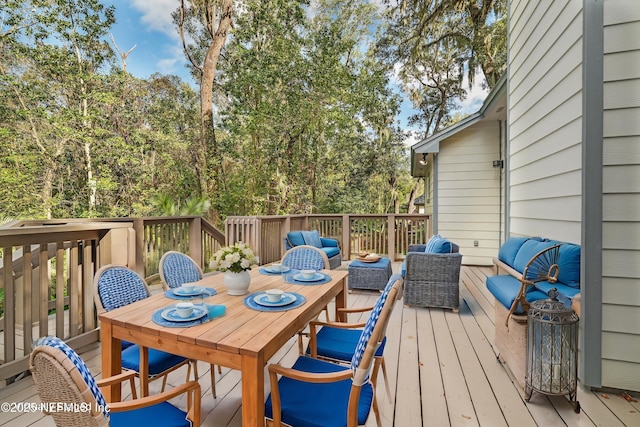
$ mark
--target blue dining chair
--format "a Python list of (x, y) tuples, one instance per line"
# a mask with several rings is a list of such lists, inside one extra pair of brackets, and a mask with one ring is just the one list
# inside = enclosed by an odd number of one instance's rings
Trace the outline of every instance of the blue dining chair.
[[(137, 273), (129, 268), (110, 264), (99, 269), (94, 278), (94, 299), (98, 314), (116, 309), (151, 296), (148, 286), (142, 277)], [(148, 363), (149, 381), (163, 377), (162, 390), (166, 387), (167, 374), (187, 364), (187, 382), (190, 378), (191, 360), (187, 358), (151, 348), (149, 348), (147, 355)], [(123, 347), (121, 353), (123, 369), (134, 371), (139, 377), (141, 358), (141, 349), (139, 345), (123, 341)], [(146, 397), (148, 390), (141, 390), (141, 395)]]
[(203, 277), (203, 272), (199, 265), (191, 258), (187, 255), (183, 253), (175, 251), (167, 251), (161, 258), (159, 262), (159, 273), (165, 289), (180, 287), (184, 283), (200, 281)]
[[(286, 251), (281, 260), (282, 265), (297, 270), (317, 270), (330, 269), (329, 259), (323, 251), (315, 247), (307, 245), (299, 245), (301, 246), (296, 246)], [(298, 332), (298, 341), (299, 353), (303, 354), (303, 336), (308, 336), (308, 333), (304, 332), (306, 327), (302, 330)], [(328, 306), (325, 306), (324, 309), (327, 321), (329, 319), (329, 313)]]
[[(71, 409), (53, 411), (49, 413), (57, 426), (131, 426), (140, 425), (190, 427), (200, 425), (201, 398), (199, 382), (192, 381), (150, 397), (138, 400), (135, 395), (135, 388), (132, 384), (133, 400), (107, 403), (99, 387), (129, 381), (133, 384), (134, 373), (130, 372), (96, 381), (85, 363), (75, 351), (59, 338), (49, 336), (38, 339), (30, 356), (29, 365), (41, 402), (57, 405), (61, 402), (67, 404)], [(167, 401), (187, 393), (187, 411), (181, 410)], [(88, 410), (73, 409), (88, 407)]]
[(376, 416), (376, 421), (380, 426), (380, 416), (377, 406), (374, 388), (369, 377), (375, 353), (382, 342), (391, 313), (402, 287), (402, 280), (397, 280), (386, 287), (378, 299), (360, 335), (351, 360), (350, 367), (301, 355), (290, 369), (277, 364), (271, 364), (268, 368), (271, 388), (271, 392), (265, 404), (265, 416), (273, 421), (273, 425), (277, 427), (284, 423), (298, 427), (313, 427), (336, 426), (354, 427), (365, 424), (372, 407)]
[[(325, 322), (313, 321), (309, 323), (310, 330), (309, 345), (305, 353), (314, 358), (320, 358), (339, 363), (350, 363), (354, 353), (361, 333), (365, 323), (334, 322)], [(374, 365), (372, 371), (372, 382), (375, 388), (380, 369), (382, 369), (386, 387), (387, 397), (391, 397), (385, 361), (383, 355), (387, 337), (384, 337), (374, 356)], [(374, 307), (361, 307), (359, 308), (345, 308), (339, 310), (344, 314), (370, 312)], [(401, 274), (393, 274), (386, 285), (385, 290), (391, 287), (397, 281), (403, 281)]]
[[(176, 251), (167, 251), (161, 258), (159, 262), (159, 274), (165, 290), (181, 287), (183, 283), (196, 282), (203, 278), (203, 272), (199, 265), (191, 258), (186, 254)], [(217, 395), (216, 390), (215, 365), (210, 364), (210, 372), (212, 388), (212, 394), (215, 399)], [(194, 374), (198, 379), (197, 362), (194, 360)], [(222, 373), (221, 367), (218, 365), (218, 373)]]

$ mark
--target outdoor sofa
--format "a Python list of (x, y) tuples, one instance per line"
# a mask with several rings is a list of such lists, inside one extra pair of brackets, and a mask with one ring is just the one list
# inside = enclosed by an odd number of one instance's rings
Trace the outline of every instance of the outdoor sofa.
[(494, 343), (499, 353), (499, 358), (508, 365), (516, 380), (523, 386), (525, 378), (525, 369), (527, 338), (527, 314), (529, 305), (535, 301), (547, 299), (549, 290), (556, 288), (559, 294), (557, 298), (569, 308), (575, 307), (580, 294), (580, 246), (539, 237), (512, 237), (503, 244), (494, 263), (497, 274), (486, 278), (486, 287), (494, 297), (495, 325)]

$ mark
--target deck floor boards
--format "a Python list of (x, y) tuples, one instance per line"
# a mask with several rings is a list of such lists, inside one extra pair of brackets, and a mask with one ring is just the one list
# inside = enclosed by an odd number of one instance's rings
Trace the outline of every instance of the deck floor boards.
[[(577, 415), (565, 397), (550, 397), (534, 392), (530, 402), (525, 402), (505, 367), (497, 359), (493, 343), (493, 300), (484, 285), (485, 276), (493, 274), (493, 268), (462, 266), (459, 311), (408, 307), (398, 301), (389, 323), (385, 353), (392, 399), (388, 398), (382, 374), (380, 374), (376, 394), (383, 426), (479, 426), (483, 427), (504, 426), (640, 426), (640, 403), (627, 401), (618, 393), (595, 392), (579, 386), (578, 395), (582, 411)], [(241, 427), (241, 376), (239, 372), (223, 367), (222, 374), (216, 373), (217, 399), (212, 398), (209, 364), (199, 361), (198, 368), (202, 390), (202, 425), (207, 427), (228, 426)], [(30, 376), (0, 389), (0, 402), (38, 402), (38, 397)], [(0, 426), (53, 426), (53, 420), (38, 413), (14, 413), (0, 412)], [(298, 354), (297, 337), (293, 337), (269, 362), (291, 366)], [(100, 345), (94, 344), (81, 350), (81, 355), (96, 377), (101, 375)], [(348, 297), (349, 306), (372, 306), (380, 292), (353, 290)], [(169, 375), (169, 387), (183, 383), (186, 372), (182, 369)], [(161, 380), (150, 383), (151, 393), (160, 392)], [(365, 315), (353, 314), (349, 318), (353, 323), (364, 319)], [(377, 424), (373, 412), (365, 426), (372, 427)], [(176, 399), (172, 403), (184, 407), (185, 399)], [(130, 389), (125, 388), (123, 394), (127, 400), (131, 397)], [(394, 272), (398, 272), (401, 264), (393, 263)], [(265, 369), (266, 384), (268, 388), (268, 377)]]

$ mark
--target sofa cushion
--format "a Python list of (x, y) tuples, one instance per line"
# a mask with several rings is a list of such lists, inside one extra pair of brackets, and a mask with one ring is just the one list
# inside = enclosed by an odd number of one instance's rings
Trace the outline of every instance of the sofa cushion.
[(338, 247), (322, 247), (318, 249), (321, 249), (326, 254), (328, 258), (331, 258), (335, 256), (340, 254), (340, 251)]
[[(486, 280), (486, 287), (499, 302), (506, 308), (510, 308), (517, 296), (519, 292), (521, 284), (519, 280), (512, 276), (508, 275), (498, 275), (496, 276), (489, 276)], [(539, 290), (533, 287), (528, 287), (525, 299), (529, 302), (532, 302), (537, 300), (546, 298), (546, 294)], [(519, 304), (514, 313), (518, 314), (522, 314), (525, 312)]]
[(287, 233), (287, 238), (289, 242), (292, 247), (304, 245), (305, 241), (303, 237), (302, 232), (298, 231), (295, 231)]
[(303, 237), (305, 244), (311, 246), (318, 248), (322, 248), (322, 245), (321, 240), (319, 234), (317, 230), (314, 230), (310, 231), (302, 231), (301, 233)]
[(513, 267), (516, 256), (518, 252), (522, 246), (528, 239), (527, 237), (512, 237), (504, 242), (499, 251), (498, 255), (498, 259), (503, 262), (512, 267)]
[(551, 289), (556, 288), (559, 294), (557, 299), (562, 302), (567, 308), (571, 308), (571, 301), (575, 295), (579, 293), (580, 289), (561, 283), (553, 283), (545, 281), (535, 283), (535, 288), (539, 290), (546, 295), (548, 295), (548, 293)]
[(425, 249), (425, 253), (441, 253), (439, 254), (448, 253), (453, 253), (452, 247), (453, 249), (452, 243), (448, 240), (442, 237), (438, 233), (437, 235), (432, 236), (428, 242)]
[(523, 243), (515, 258), (513, 267), (519, 272), (522, 273), (531, 259), (541, 251), (550, 247), (554, 245), (554, 243), (546, 241), (538, 241), (530, 239)]
[(565, 243), (560, 246), (559, 253), (559, 258), (558, 265), (559, 269), (558, 282), (576, 289), (580, 289), (580, 275), (581, 249), (579, 245)]

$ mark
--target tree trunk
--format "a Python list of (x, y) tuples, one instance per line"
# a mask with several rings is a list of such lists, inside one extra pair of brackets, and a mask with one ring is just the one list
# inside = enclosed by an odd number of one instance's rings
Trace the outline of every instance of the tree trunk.
[[(200, 177), (201, 188), (208, 197), (215, 194), (221, 165), (221, 161), (214, 133), (213, 114), (213, 87), (217, 63), (226, 39), (231, 23), (233, 0), (223, 0), (222, 5), (222, 11), (218, 25), (211, 44), (206, 54), (202, 69), (201, 86), (201, 145), (204, 156), (202, 164), (204, 168)], [(217, 211), (213, 215), (217, 217)]]

